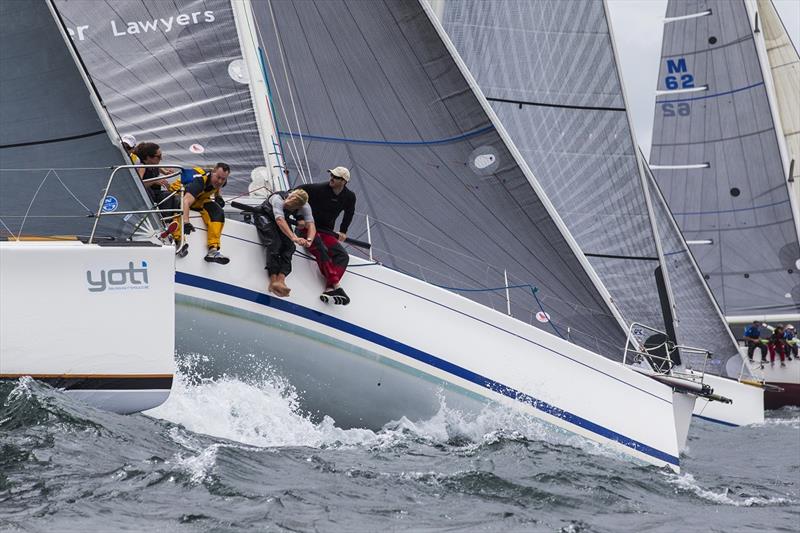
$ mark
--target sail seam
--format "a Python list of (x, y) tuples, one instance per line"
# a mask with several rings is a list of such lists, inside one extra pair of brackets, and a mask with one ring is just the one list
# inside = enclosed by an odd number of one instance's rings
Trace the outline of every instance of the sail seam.
[(759, 209), (781, 205), (789, 202), (789, 199), (788, 199), (759, 206), (748, 207), (744, 208), (738, 208), (726, 210), (705, 211), (687, 212), (674, 212), (674, 215), (693, 215), (716, 214), (737, 212), (754, 210)]
[(105, 129), (97, 131), (78, 135), (68, 136), (58, 138), (17, 143), (4, 145), (0, 145), (0, 149), (21, 147), (35, 145), (46, 144), (65, 141), (75, 140), (94, 136), (107, 133)]
[(660, 59), (666, 59), (678, 57), (682, 57), (704, 53), (713, 52), (728, 47), (745, 42), (751, 39), (751, 35), (746, 35), (748, 36), (741, 37), (733, 41), (710, 48), (699, 49), (693, 51), (681, 52), (677, 54), (662, 55)]
[(593, 257), (602, 258), (634, 260), (649, 261), (659, 261), (659, 257), (639, 256), (632, 256), (620, 255), (608, 254), (588, 253), (588, 252), (583, 254), (588, 257)]
[[(741, 134), (729, 137), (725, 137), (714, 139), (703, 140), (702, 143), (716, 143), (740, 139), (765, 133), (772, 131), (773, 127), (749, 133)], [(691, 142), (673, 143), (654, 143), (650, 146), (656, 147), (679, 146), (685, 146), (699, 144), (696, 140)]]
[(527, 105), (541, 107), (547, 107), (571, 109), (609, 111), (625, 111), (625, 107), (595, 106), (587, 106), (564, 104), (545, 103), (520, 100), (486, 97), (489, 102), (499, 102), (516, 104), (521, 105)]

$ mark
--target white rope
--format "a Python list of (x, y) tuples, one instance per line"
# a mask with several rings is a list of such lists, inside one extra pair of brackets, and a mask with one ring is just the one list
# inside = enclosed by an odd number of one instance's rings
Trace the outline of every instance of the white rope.
[[(275, 93), (277, 96), (281, 112), (289, 134), (289, 138), (287, 143), (289, 152), (293, 159), (298, 162), (297, 167), (302, 183), (308, 183), (310, 180), (310, 168), (306, 157), (306, 165), (309, 169), (308, 178), (302, 166), (303, 162), (300, 154), (300, 150), (297, 146), (293, 130), (282, 94), (275, 85)], [(268, 50), (264, 46), (264, 52), (270, 77), (275, 81), (276, 77), (272, 64)], [(258, 20), (254, 19), (254, 23), (260, 42), (265, 43), (261, 29)], [(275, 28), (276, 40), (278, 36), (276, 23), (274, 17), (271, 1), (269, 3), (270, 14)], [(292, 90), (287, 80), (287, 89), (292, 96)], [(302, 132), (298, 132), (299, 137), (302, 144)], [(278, 39), (278, 47), (282, 54), (281, 46)], [(277, 124), (275, 124), (276, 130), (276, 135), (279, 135), (277, 131)], [(302, 151), (305, 153), (304, 146)]]
[(39, 192), (46, 181), (51, 171), (49, 169), (41, 182), (37, 188), (31, 201), (28, 207), (21, 223), (19, 232), (17, 236), (17, 240), (19, 240), (22, 234), (22, 230), (24, 226), (25, 222)]

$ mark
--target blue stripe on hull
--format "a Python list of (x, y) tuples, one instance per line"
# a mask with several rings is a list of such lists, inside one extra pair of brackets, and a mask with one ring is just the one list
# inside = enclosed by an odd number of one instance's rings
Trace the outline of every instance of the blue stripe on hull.
[(176, 272), (177, 283), (218, 293), (256, 303), (307, 319), (379, 345), (453, 375), (513, 399), (530, 405), (539, 410), (647, 455), (673, 465), (679, 466), (679, 458), (635, 440), (576, 415), (563, 410), (515, 389), (390, 338), (318, 311), (311, 309), (265, 294), (222, 282), (182, 272)]
[(710, 422), (719, 424), (730, 427), (741, 427), (737, 424), (736, 424), (716, 419), (696, 414), (693, 414), (694, 417)]

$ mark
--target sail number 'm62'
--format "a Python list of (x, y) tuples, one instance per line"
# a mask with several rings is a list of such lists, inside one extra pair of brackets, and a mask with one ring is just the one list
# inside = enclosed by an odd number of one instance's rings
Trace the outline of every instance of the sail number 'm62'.
[[(677, 59), (666, 59), (667, 74), (664, 78), (664, 83), (667, 90), (691, 89), (695, 87), (694, 76), (688, 71), (685, 58), (682, 57)], [(664, 117), (681, 116), (689, 116), (691, 109), (689, 102), (666, 102), (661, 104)]]

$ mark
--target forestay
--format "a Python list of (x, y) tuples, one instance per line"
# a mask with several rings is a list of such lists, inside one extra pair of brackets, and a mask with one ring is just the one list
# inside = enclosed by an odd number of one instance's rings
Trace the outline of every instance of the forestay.
[[(651, 189), (654, 220), (648, 214), (641, 172), (627, 113), (604, 5), (601, 0), (534, 2), (497, 1), (440, 2), (443, 22), (502, 121), (581, 246), (627, 319), (662, 328), (664, 323), (655, 275), (659, 260), (653, 236), (660, 236), (675, 307), (675, 327), (678, 343), (705, 348), (714, 353), (710, 370), (724, 375), (725, 362), (734, 355), (739, 360), (737, 347), (714, 305), (665, 206)], [(702, 368), (702, 358), (693, 365)]]
[[(511, 292), (511, 314), (602, 354), (621, 356), (625, 338), (622, 328), (503, 140), (422, 6), (418, 2), (384, 1), (369, 2), (333, 1), (286, 2), (253, 2), (256, 25), (274, 72), (273, 87), (285, 103), (296, 102), (297, 116), (283, 123), (300, 126), (281, 130), (285, 141), (301, 142), (306, 158), (287, 158), (295, 181), (301, 169), (316, 180), (326, 179), (325, 169), (340, 165), (350, 167), (353, 178), (351, 186), (358, 194), (357, 211), (370, 217), (374, 253), (387, 265), (456, 291), (505, 313), (504, 270), (511, 285), (523, 286)], [(362, 238), (366, 231), (364, 217), (358, 216), (350, 235)], [(545, 324), (532, 318), (543, 309), (552, 319)], [(539, 307), (527, 285), (538, 287)]]
[(750, 375), (749, 370), (745, 368), (736, 342), (710, 290), (703, 280), (698, 267), (650, 171), (645, 167), (648, 185), (653, 203), (654, 218), (662, 244), (665, 262), (674, 296), (677, 317), (676, 328), (679, 343), (708, 350), (712, 355), (707, 363), (697, 356), (685, 353), (680, 356), (691, 362), (693, 367), (697, 369), (706, 368), (706, 371), (718, 375), (737, 378), (743, 374)]
[(767, 315), (800, 316), (800, 281), (797, 262), (800, 257), (797, 236), (776, 129), (746, 7), (742, 0), (669, 1), (659, 76), (651, 157), (656, 179), (686, 239), (706, 243), (693, 245), (693, 253), (726, 316), (757, 318)]
[[(0, 19), (5, 24), (0, 36), (0, 63), (4, 75), (0, 88), (0, 235), (13, 238), (31, 236), (89, 236), (101, 203), (107, 212), (147, 209), (142, 188), (128, 171), (117, 175), (106, 198), (103, 193), (111, 173), (110, 166), (127, 163), (120, 147), (113, 143), (90, 97), (90, 93), (59, 26), (45, 0), (4, 0), (0, 5)], [(96, 234), (102, 238), (129, 238), (139, 218), (135, 216), (105, 216), (100, 219)]]
[(187, 166), (209, 166), (221, 161), (230, 163), (232, 172), (225, 194), (246, 192), (254, 171), (263, 178), (270, 175), (266, 165), (267, 155), (260, 139), (250, 88), (250, 77), (241, 49), (232, 7), (229, 0), (56, 0), (56, 5), (69, 26), (73, 40), (115, 124), (121, 133), (134, 135), (137, 141), (152, 141), (161, 146), (165, 162)]

